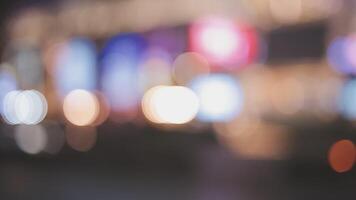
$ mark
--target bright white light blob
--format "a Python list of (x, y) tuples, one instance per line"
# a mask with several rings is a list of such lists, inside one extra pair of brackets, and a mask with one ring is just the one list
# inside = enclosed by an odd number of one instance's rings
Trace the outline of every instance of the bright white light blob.
[(15, 139), (16, 143), (22, 151), (23, 151), (29, 154), (37, 154), (44, 150), (47, 144), (47, 135), (44, 128), (40, 125), (20, 125), (15, 127)]
[(18, 90), (14, 90), (7, 93), (4, 98), (2, 108), (3, 111), (2, 116), (6, 123), (13, 125), (15, 124), (19, 124), (20, 122), (18, 118), (17, 117), (15, 110), (15, 101), (17, 97), (17, 96), (22, 92)]
[(48, 107), (47, 104), (45, 97), (39, 92), (35, 90), (28, 90), (20, 92), (17, 96), (14, 103), (15, 103), (15, 108), (14, 108), (16, 116), (19, 121), (24, 124), (37, 124), (41, 122), (44, 118), (46, 116)]
[(5, 97), (3, 103), (3, 111), (2, 115), (5, 121), (10, 124), (21, 124), (19, 123), (28, 124), (32, 124), (32, 125), (40, 123), (45, 117), (47, 113), (48, 106), (45, 97), (41, 93), (35, 90), (29, 90), (21, 91), (15, 90), (8, 93)]
[(198, 115), (198, 119), (205, 121), (228, 121), (232, 119), (242, 110), (243, 102), (243, 94), (242, 90), (235, 79), (227, 75), (219, 74), (210, 75), (200, 76), (192, 81), (191, 86), (192, 90), (198, 95), (200, 103), (200, 107)]
[(91, 90), (95, 89), (96, 77), (96, 52), (94, 44), (89, 40), (81, 38), (70, 40), (70, 41), (62, 45), (59, 49), (55, 62), (55, 69), (54, 73), (55, 81), (57, 88), (61, 96), (65, 96), (67, 94), (71, 91), (77, 89), (82, 89)]
[(180, 86), (157, 86), (152, 88), (145, 94), (142, 102), (143, 112), (147, 119), (155, 123), (172, 124), (183, 124), (188, 122), (192, 120), (196, 115), (198, 111), (199, 107), (199, 102), (198, 98), (193, 91), (188, 88)]
[(74, 90), (67, 95), (64, 100), (63, 107), (63, 111), (65, 116), (68, 121), (75, 125), (80, 126), (84, 126), (89, 125), (95, 121), (99, 113), (99, 104), (98, 100), (95, 95), (85, 90)]

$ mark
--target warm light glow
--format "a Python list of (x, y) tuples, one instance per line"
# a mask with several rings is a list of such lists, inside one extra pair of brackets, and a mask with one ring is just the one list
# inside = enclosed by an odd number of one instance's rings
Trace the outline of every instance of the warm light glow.
[(293, 115), (297, 113), (302, 110), (305, 105), (305, 91), (302, 84), (301, 80), (298, 79), (293, 77), (281, 77), (283, 78), (279, 78), (279, 80), (272, 84), (272, 88), (270, 88), (270, 99), (272, 104), (276, 111), (280, 113), (280, 114), (289, 115)]
[(40, 125), (30, 125), (32, 126), (26, 125), (20, 125), (15, 127), (15, 140), (20, 149), (25, 152), (29, 154), (37, 154), (44, 150), (47, 144), (47, 135), (44, 128)]
[(355, 146), (353, 142), (349, 140), (340, 140), (332, 145), (329, 151), (328, 157), (329, 163), (333, 170), (340, 173), (350, 171), (353, 166), (355, 162), (356, 155), (356, 151)]
[(330, 44), (327, 51), (327, 57), (330, 64), (335, 70), (341, 73), (346, 74), (356, 74), (356, 60), (354, 54), (355, 56), (356, 50), (356, 36), (354, 35), (349, 35), (345, 37), (338, 37), (333, 40)]
[(231, 77), (227, 75), (219, 74), (214, 75), (200, 76), (193, 80), (191, 84), (191, 88), (195, 91), (199, 98), (200, 102), (200, 109), (198, 114), (198, 118), (204, 121), (226, 121), (230, 120), (238, 114), (242, 110), (243, 100), (243, 94), (241, 89), (237, 82)]
[(80, 126), (86, 126), (92, 124), (96, 119), (98, 115), (99, 111), (99, 105), (98, 100), (95, 95), (87, 91), (83, 90), (74, 90), (67, 95), (64, 100), (63, 107), (63, 111), (65, 116), (68, 121), (75, 125)]
[(182, 124), (186, 123), (190, 121), (194, 118), (198, 111), (199, 107), (199, 102), (197, 97), (194, 92), (189, 89), (185, 87), (179, 86), (156, 86), (148, 91), (144, 96), (142, 103), (143, 111), (147, 119), (155, 123), (174, 124)]
[(140, 64), (139, 71), (139, 77), (140, 91), (143, 93), (149, 89), (155, 86), (160, 85), (170, 85), (172, 84), (171, 75), (171, 61), (168, 54), (165, 51), (156, 49), (154, 50), (150, 50), (145, 54), (147, 54), (143, 60), (142, 64)]

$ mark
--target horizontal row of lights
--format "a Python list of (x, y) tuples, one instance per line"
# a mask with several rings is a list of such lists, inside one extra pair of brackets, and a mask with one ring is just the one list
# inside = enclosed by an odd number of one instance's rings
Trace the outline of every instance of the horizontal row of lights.
[[(242, 91), (235, 80), (227, 75), (218, 74), (199, 77), (192, 83), (192, 89), (182, 86), (157, 86), (152, 88), (146, 92), (143, 98), (142, 103), (143, 112), (148, 119), (154, 123), (177, 124), (183, 124), (189, 122), (198, 114), (199, 119), (203, 121), (222, 121), (231, 119), (236, 116), (241, 109), (242, 105)], [(39, 92), (35, 90), (29, 90), (23, 91), (13, 90), (6, 94), (3, 101), (3, 118), (10, 124), (24, 124), (31, 125), (40, 123), (47, 114), (47, 102), (44, 96)], [(70, 92), (64, 97), (63, 104), (63, 113), (67, 120), (73, 124), (79, 126), (86, 126), (92, 124), (97, 118), (100, 112), (100, 106), (99, 101), (96, 95), (86, 90), (78, 89)]]

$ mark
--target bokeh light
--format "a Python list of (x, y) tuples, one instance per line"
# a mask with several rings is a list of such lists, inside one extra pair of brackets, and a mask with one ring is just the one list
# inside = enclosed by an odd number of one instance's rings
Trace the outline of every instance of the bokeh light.
[(200, 110), (199, 108), (198, 118), (203, 121), (227, 121), (233, 119), (242, 110), (244, 97), (242, 89), (239, 84), (235, 79), (228, 75), (222, 74), (212, 74), (210, 75), (200, 76), (196, 78), (191, 82), (190, 86), (194, 92), (198, 95), (200, 104)]
[(173, 72), (174, 80), (180, 85), (186, 85), (192, 80), (196, 77), (200, 75), (204, 75), (209, 74), (210, 70), (210, 66), (207, 60), (201, 55), (197, 53), (193, 52), (185, 52), (187, 53), (180, 54), (175, 60), (173, 64)]
[(180, 86), (156, 86), (148, 91), (144, 96), (142, 102), (142, 106), (143, 112), (147, 119), (155, 123), (172, 124), (182, 124), (186, 123), (190, 121), (194, 118), (198, 111), (199, 107), (199, 101), (197, 96), (188, 88)]
[(340, 94), (339, 103), (339, 109), (343, 116), (351, 120), (355, 120), (356, 118), (356, 80), (350, 80), (344, 85)]
[(108, 118), (110, 114), (110, 106), (109, 102), (106, 97), (106, 96), (101, 93), (101, 92), (97, 92), (95, 93), (98, 100), (99, 106), (100, 109), (95, 121), (93, 123), (94, 126), (96, 126), (100, 125), (105, 122)]
[(15, 90), (8, 93), (5, 97), (3, 103), (3, 117), (6, 122), (10, 124), (21, 124), (19, 123), (28, 124), (37, 124), (41, 122), (45, 117), (47, 113), (47, 102), (44, 96), (39, 92), (35, 90), (27, 90), (23, 91)]
[(356, 60), (354, 56), (356, 51), (356, 39), (355, 35), (349, 35), (345, 37), (338, 37), (331, 41), (328, 48), (327, 53), (327, 57), (330, 64), (335, 70), (343, 74), (355, 74), (356, 72)]
[(15, 112), (16, 116), (21, 123), (28, 124), (37, 124), (41, 122), (45, 117), (47, 113), (48, 105), (47, 107), (47, 102), (44, 96), (39, 92), (35, 90), (25, 90), (27, 91), (23, 91), (17, 95), (14, 103), (15, 105)]
[(208, 59), (211, 63), (220, 67), (231, 69), (233, 68), (237, 68), (244, 65), (250, 61), (252, 54), (256, 54), (257, 40), (254, 32), (252, 29), (245, 27), (230, 19), (218, 17), (210, 17), (198, 20), (192, 24), (189, 31), (190, 37), (190, 47), (192, 51), (199, 53)]
[(57, 49), (57, 53), (54, 66), (54, 75), (56, 84), (59, 94), (63, 97), (71, 91), (77, 89), (94, 90), (96, 86), (96, 50), (94, 44), (90, 40), (82, 38), (75, 38), (65, 43), (60, 45)]
[(101, 85), (103, 93), (107, 96), (111, 107), (114, 112), (130, 112), (136, 109), (140, 99), (138, 76), (138, 67), (142, 57), (143, 52), (145, 48), (145, 42), (141, 35), (130, 33), (128, 34), (123, 34), (116, 36), (109, 40), (104, 49), (101, 62), (102, 72)]
[[(2, 69), (1, 71), (0, 69), (0, 105), (3, 105), (4, 97), (5, 99), (6, 94), (12, 91), (17, 89), (17, 84), (15, 76), (13, 74), (6, 70)], [(3, 108), (4, 107), (0, 106), (0, 113), (3, 113)]]
[(68, 121), (75, 125), (80, 126), (86, 126), (92, 124), (96, 119), (98, 115), (99, 111), (99, 104), (98, 100), (95, 95), (85, 90), (75, 90), (71, 92), (65, 97), (63, 104), (63, 109), (64, 115)]
[(17, 96), (22, 92), (18, 90), (14, 90), (7, 93), (4, 98), (2, 108), (3, 112), (1, 114), (6, 123), (11, 124), (19, 124), (20, 122), (16, 115), (15, 108), (15, 101), (17, 97)]
[(22, 151), (23, 151), (29, 154), (37, 154), (44, 150), (47, 144), (47, 135), (45, 130), (43, 126), (39, 125), (17, 125), (15, 129), (15, 139), (16, 143)]
[(353, 166), (355, 162), (356, 154), (356, 150), (355, 146), (353, 142), (349, 140), (341, 140), (336, 142), (330, 147), (330, 149), (328, 155), (328, 160), (330, 165), (333, 170), (339, 173), (341, 173), (349, 171)]

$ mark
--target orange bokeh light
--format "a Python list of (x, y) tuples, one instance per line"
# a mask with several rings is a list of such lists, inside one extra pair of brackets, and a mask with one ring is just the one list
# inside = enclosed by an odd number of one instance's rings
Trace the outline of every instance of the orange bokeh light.
[(332, 145), (329, 151), (328, 158), (329, 163), (332, 169), (337, 172), (340, 173), (346, 172), (350, 170), (353, 166), (355, 162), (356, 154), (356, 150), (355, 146), (353, 142), (349, 140), (340, 140)]

